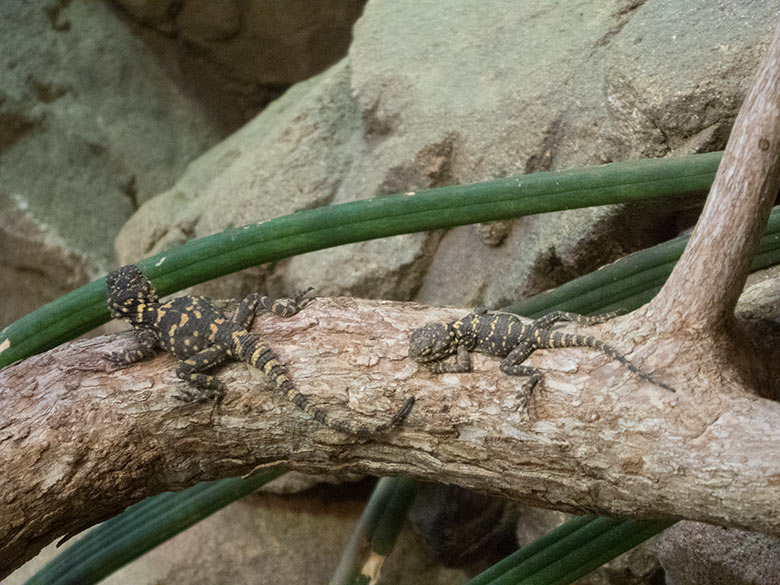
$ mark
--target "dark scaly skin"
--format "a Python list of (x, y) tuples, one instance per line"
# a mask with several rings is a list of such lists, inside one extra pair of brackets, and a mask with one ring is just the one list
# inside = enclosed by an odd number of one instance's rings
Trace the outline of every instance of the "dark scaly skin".
[[(410, 339), (409, 356), (436, 373), (452, 373), (469, 372), (472, 368), (469, 352), (479, 352), (490, 356), (501, 357), (500, 370), (509, 375), (530, 377), (521, 390), (521, 396), (526, 403), (534, 387), (542, 378), (544, 370), (520, 364), (536, 349), (586, 347), (593, 348), (619, 362), (639, 377), (674, 393), (672, 388), (642, 372), (614, 347), (594, 337), (553, 331), (551, 327), (558, 321), (565, 320), (585, 325), (594, 325), (615, 317), (616, 313), (587, 317), (573, 313), (558, 311), (550, 313), (529, 323), (525, 323), (516, 315), (479, 309), (463, 318), (447, 323), (431, 323), (415, 330)], [(455, 361), (446, 361), (450, 355), (455, 355)]]
[(152, 284), (135, 265), (126, 265), (107, 276), (108, 306), (111, 316), (129, 322), (134, 329), (137, 346), (120, 354), (107, 356), (110, 360), (124, 365), (151, 357), (158, 347), (175, 355), (180, 361), (176, 371), (177, 376), (191, 384), (193, 389), (184, 390), (176, 398), (185, 402), (195, 402), (212, 399), (219, 400), (224, 392), (224, 385), (212, 375), (202, 373), (230, 359), (246, 362), (269, 376), (286, 398), (321, 424), (342, 432), (357, 434), (376, 433), (401, 423), (411, 409), (414, 399), (410, 397), (389, 422), (374, 426), (361, 425), (350, 421), (334, 419), (324, 410), (312, 404), (293, 384), (285, 367), (279, 362), (271, 349), (259, 338), (248, 331), (256, 314), (265, 310), (281, 317), (290, 317), (302, 309), (312, 299), (306, 297), (313, 289), (300, 292), (293, 298), (274, 300), (254, 292), (242, 300), (234, 317), (229, 319), (205, 297), (185, 296), (161, 303)]

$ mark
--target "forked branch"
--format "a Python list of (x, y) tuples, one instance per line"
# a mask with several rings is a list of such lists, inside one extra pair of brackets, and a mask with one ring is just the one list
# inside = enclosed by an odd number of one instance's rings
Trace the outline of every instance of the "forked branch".
[(652, 302), (647, 314), (655, 323), (659, 331), (721, 330), (731, 322), (737, 300), (743, 288), (750, 264), (780, 187), (780, 21), (777, 28), (757, 72), (755, 81), (738, 114), (706, 204), (685, 251), (663, 289)]

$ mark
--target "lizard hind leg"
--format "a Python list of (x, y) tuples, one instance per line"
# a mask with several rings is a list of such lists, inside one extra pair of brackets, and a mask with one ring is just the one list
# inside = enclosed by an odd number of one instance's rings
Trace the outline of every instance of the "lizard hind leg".
[(179, 394), (175, 395), (176, 399), (186, 403), (192, 403), (212, 399), (218, 401), (224, 393), (224, 384), (211, 375), (202, 373), (202, 371), (216, 366), (223, 362), (228, 356), (226, 349), (218, 345), (213, 345), (196, 353), (179, 363), (176, 373), (179, 378), (188, 382), (195, 388), (191, 389), (183, 389)]
[(282, 298), (274, 300), (267, 296), (256, 293), (251, 293), (242, 300), (232, 320), (234, 322), (244, 329), (249, 329), (256, 314), (263, 312), (271, 312), (277, 316), (285, 318), (295, 315), (314, 298), (308, 295), (314, 290), (312, 286), (307, 289), (300, 291), (292, 298)]
[(561, 311), (553, 311), (533, 321), (530, 326), (531, 330), (548, 329), (559, 321), (567, 321), (584, 325), (594, 325), (606, 322), (623, 313), (622, 311), (618, 311), (590, 316), (586, 316), (571, 312)]
[(507, 375), (518, 376), (528, 376), (528, 380), (523, 385), (518, 393), (517, 397), (519, 401), (518, 410), (525, 410), (530, 402), (530, 398), (534, 388), (543, 377), (543, 370), (530, 366), (525, 366), (521, 363), (529, 357), (532, 352), (536, 349), (530, 342), (522, 341), (501, 361), (500, 370)]

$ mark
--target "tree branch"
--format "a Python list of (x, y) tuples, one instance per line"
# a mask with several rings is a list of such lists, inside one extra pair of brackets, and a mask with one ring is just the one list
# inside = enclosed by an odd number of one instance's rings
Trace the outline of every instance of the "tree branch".
[[(59, 535), (75, 533), (121, 511), (125, 506), (162, 491), (180, 489), (201, 481), (247, 473), (258, 465), (281, 461), (304, 471), (344, 471), (382, 475), (405, 474), (520, 499), (532, 504), (573, 511), (653, 517), (683, 517), (780, 534), (780, 517), (769, 513), (776, 505), (780, 460), (766, 454), (780, 452), (780, 404), (744, 393), (725, 393), (705, 402), (678, 385), (676, 394), (639, 380), (621, 365), (592, 350), (562, 349), (536, 352), (528, 362), (549, 372), (533, 395), (528, 413), (518, 412), (516, 395), (524, 380), (499, 373), (497, 360), (476, 355), (474, 374), (433, 375), (406, 358), (409, 333), (422, 323), (462, 316), (467, 311), (342, 298), (317, 300), (289, 320), (263, 315), (254, 328), (275, 348), (302, 392), (323, 403), (335, 415), (379, 422), (391, 416), (409, 394), (418, 399), (406, 424), (385, 434), (364, 438), (336, 433), (314, 423), (271, 389), (262, 374), (245, 364), (227, 364), (218, 373), (229, 389), (221, 405), (182, 406), (172, 398), (181, 383), (174, 375), (175, 362), (168, 354), (115, 372), (102, 356), (132, 342), (127, 334), (75, 341), (0, 371), (0, 575), (5, 575)], [(661, 352), (634, 351), (632, 362), (670, 384)], [(645, 338), (629, 332), (619, 337), (587, 328), (629, 354)]]
[(683, 331), (687, 329), (710, 331), (722, 330), (733, 321), (734, 307), (743, 288), (750, 264), (780, 187), (780, 20), (778, 22), (773, 38), (758, 69), (755, 81), (738, 114), (706, 204), (684, 253), (664, 287), (652, 302), (646, 313), (656, 322), (659, 330)]

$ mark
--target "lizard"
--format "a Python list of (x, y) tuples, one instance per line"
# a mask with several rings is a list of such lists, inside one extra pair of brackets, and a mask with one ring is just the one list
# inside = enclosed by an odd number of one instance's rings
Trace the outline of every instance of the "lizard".
[(256, 314), (265, 311), (285, 318), (297, 314), (311, 299), (312, 287), (300, 292), (292, 298), (273, 300), (267, 296), (252, 292), (243, 299), (232, 318), (228, 318), (207, 297), (183, 296), (161, 303), (152, 282), (133, 264), (121, 267), (107, 276), (107, 304), (111, 317), (124, 320), (133, 327), (136, 346), (122, 352), (106, 355), (108, 360), (121, 365), (127, 365), (151, 357), (159, 347), (180, 359), (176, 372), (177, 376), (192, 385), (174, 397), (187, 404), (212, 399), (217, 403), (224, 394), (225, 386), (215, 376), (203, 373), (229, 359), (245, 362), (265, 373), (286, 398), (316, 421), (337, 431), (355, 434), (377, 433), (403, 423), (414, 402), (414, 397), (409, 397), (388, 422), (370, 426), (332, 417), (322, 408), (315, 405), (295, 387), (287, 371), (270, 348), (257, 336), (248, 331)]
[[(676, 392), (670, 386), (656, 380), (638, 368), (613, 346), (594, 337), (553, 331), (551, 327), (559, 321), (570, 321), (585, 325), (596, 325), (614, 317), (619, 313), (610, 313), (592, 316), (584, 316), (571, 312), (555, 311), (530, 322), (525, 322), (515, 314), (489, 311), (483, 307), (464, 317), (450, 322), (431, 323), (417, 329), (411, 334), (409, 353), (411, 358), (435, 373), (457, 373), (472, 371), (470, 352), (479, 352), (490, 356), (501, 357), (500, 370), (507, 375), (528, 377), (519, 394), (526, 404), (536, 384), (543, 378), (543, 369), (521, 364), (536, 349), (586, 347), (595, 349), (621, 363), (630, 371), (639, 377), (671, 392)], [(454, 354), (455, 361), (446, 360)]]

